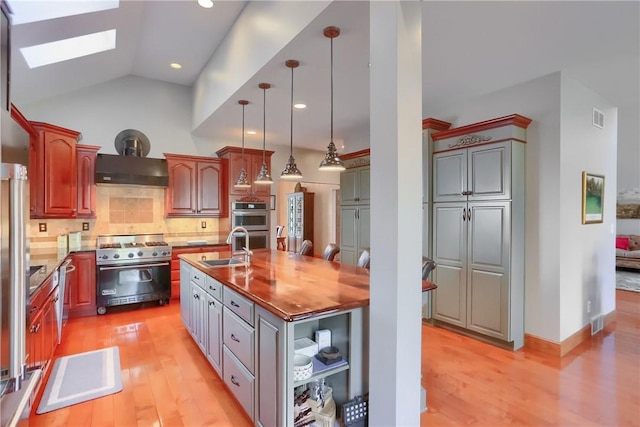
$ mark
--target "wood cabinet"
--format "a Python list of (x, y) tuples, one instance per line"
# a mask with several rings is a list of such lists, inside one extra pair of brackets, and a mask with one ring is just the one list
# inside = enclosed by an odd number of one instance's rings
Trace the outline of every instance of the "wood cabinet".
[(287, 194), (288, 201), (287, 206), (287, 222), (288, 226), (287, 233), (287, 246), (289, 251), (298, 252), (301, 247), (304, 240), (310, 240), (314, 243), (314, 193), (300, 192)]
[(180, 298), (182, 291), (181, 280), (182, 274), (181, 263), (179, 258), (179, 254), (229, 251), (231, 250), (231, 245), (203, 245), (201, 246), (177, 247), (172, 248), (171, 267), (171, 299), (175, 300)]
[(165, 213), (167, 217), (228, 217), (228, 183), (227, 160), (206, 157), (188, 156), (165, 153), (169, 176), (169, 184), (165, 192), (166, 200), (166, 208)]
[(75, 218), (77, 214), (77, 203), (78, 199), (76, 158), (77, 154), (76, 145), (81, 136), (79, 132), (40, 122), (29, 122), (38, 135), (30, 137), (29, 168), (30, 184), (30, 213), (32, 218)]
[[(247, 174), (247, 179), (251, 184), (251, 188), (235, 188), (234, 184), (238, 178), (243, 167), (242, 152), (242, 147), (236, 147), (226, 146), (215, 153), (221, 158), (228, 159), (229, 163), (228, 174), (228, 190), (232, 200), (246, 196), (253, 196), (261, 199), (262, 201), (269, 202), (269, 197), (271, 193), (271, 185), (256, 185), (254, 182), (260, 170), (263, 160), (263, 150), (244, 148), (244, 167)], [(271, 170), (271, 157), (274, 151), (265, 151), (265, 162), (272, 176), (274, 176), (274, 171)]]
[(524, 198), (525, 130), (531, 120), (515, 115), (497, 124), (490, 122), (434, 133), (433, 178), (433, 230), (432, 253), (437, 266), (433, 273), (433, 280), (439, 287), (433, 292), (432, 314), (435, 321), (457, 326), (463, 331), (490, 339), (515, 349), (522, 347), (524, 340)]
[(364, 150), (356, 153), (347, 154), (341, 157), (347, 169), (340, 176), (341, 211), (340, 228), (340, 262), (355, 266), (361, 253), (365, 249), (370, 250), (370, 150)]
[(59, 285), (53, 285), (53, 276), (51, 276), (44, 281), (40, 288), (31, 298), (29, 309), (29, 321), (26, 339), (27, 359), (27, 365), (29, 369), (35, 368), (39, 368), (43, 369), (42, 379), (50, 367), (52, 359), (58, 344), (58, 324), (55, 312), (55, 305), (61, 297), (59, 294)]
[(91, 316), (96, 315), (97, 311), (96, 292), (96, 261), (95, 252), (79, 252), (68, 255), (71, 261), (67, 269), (67, 282), (69, 287), (68, 292), (65, 292), (65, 298), (68, 298), (68, 308), (69, 318), (78, 317)]
[(77, 156), (77, 199), (77, 218), (96, 218), (96, 196), (95, 173), (95, 165), (97, 153), (101, 147), (97, 146), (81, 145), (76, 146)]

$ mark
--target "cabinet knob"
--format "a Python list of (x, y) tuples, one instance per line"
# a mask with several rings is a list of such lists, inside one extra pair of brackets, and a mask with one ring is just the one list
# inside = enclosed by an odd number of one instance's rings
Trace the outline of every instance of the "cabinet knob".
[(239, 387), (240, 386), (239, 382), (234, 378), (236, 377), (232, 375), (231, 378), (231, 382), (235, 385)]

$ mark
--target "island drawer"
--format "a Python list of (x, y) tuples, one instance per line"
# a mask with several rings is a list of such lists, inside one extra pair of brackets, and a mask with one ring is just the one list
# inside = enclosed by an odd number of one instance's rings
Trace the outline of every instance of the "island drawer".
[(223, 285), (215, 279), (207, 275), (205, 278), (205, 284), (204, 288), (207, 293), (211, 296), (219, 301), (222, 301), (222, 293)]
[(195, 268), (191, 268), (190, 280), (199, 286), (203, 288), (205, 287), (206, 274)]
[(252, 374), (254, 371), (254, 329), (248, 325), (226, 307), (223, 308), (223, 342), (244, 365)]
[(239, 362), (228, 348), (224, 347), (223, 352), (223, 372), (224, 382), (252, 420), (254, 419), (254, 397), (255, 377)]
[(230, 309), (241, 318), (254, 327), (254, 304), (249, 300), (241, 296), (227, 287), (224, 287), (223, 292), (223, 304)]

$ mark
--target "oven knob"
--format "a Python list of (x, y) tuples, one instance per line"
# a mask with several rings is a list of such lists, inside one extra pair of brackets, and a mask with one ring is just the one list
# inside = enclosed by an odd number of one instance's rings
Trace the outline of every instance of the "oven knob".
[(121, 256), (118, 254), (114, 254), (113, 257), (115, 259), (117, 259)]
[(133, 253), (129, 253), (128, 256), (129, 258), (133, 258), (134, 254)]
[(152, 256), (157, 256), (158, 254), (158, 253), (154, 251), (153, 253), (152, 251)]
[(101, 257), (101, 258), (106, 260), (107, 258), (108, 260), (108, 254), (107, 256), (106, 254)]
[(141, 251), (140, 251), (136, 254), (141, 257), (143, 256), (143, 252)]
[(168, 254), (168, 252), (166, 251), (162, 251), (162, 255), (165, 256), (169, 255)]

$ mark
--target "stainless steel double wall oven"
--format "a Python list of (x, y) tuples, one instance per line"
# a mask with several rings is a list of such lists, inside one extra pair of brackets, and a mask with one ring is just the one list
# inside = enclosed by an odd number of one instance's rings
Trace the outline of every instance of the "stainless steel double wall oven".
[[(232, 203), (232, 228), (239, 226), (244, 227), (249, 233), (249, 248), (252, 249), (270, 248), (270, 214), (269, 205), (265, 202), (257, 202), (237, 201)], [(232, 251), (240, 250), (245, 244), (245, 237), (243, 232), (237, 232), (233, 234), (232, 243)]]

